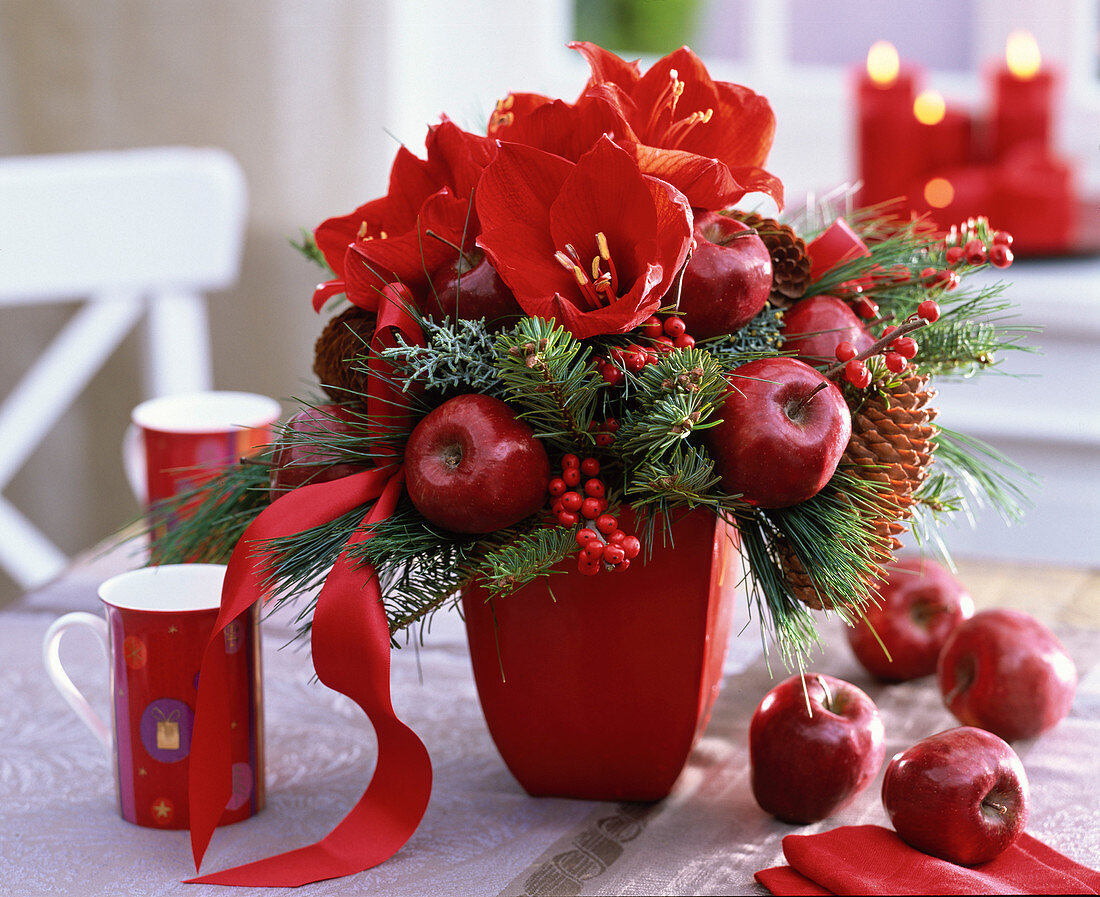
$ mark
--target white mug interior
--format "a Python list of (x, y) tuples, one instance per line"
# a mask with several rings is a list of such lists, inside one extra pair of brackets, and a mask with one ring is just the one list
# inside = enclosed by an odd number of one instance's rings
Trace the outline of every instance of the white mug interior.
[(182, 612), (214, 609), (219, 607), (226, 568), (224, 565), (194, 563), (144, 567), (114, 576), (101, 584), (97, 593), (104, 603), (118, 608), (138, 611), (167, 612)]
[(277, 421), (281, 413), (281, 406), (275, 399), (259, 394), (229, 391), (206, 391), (193, 393), (164, 396), (147, 400), (134, 408), (131, 415), (132, 424), (144, 429), (176, 433), (205, 433), (224, 432), (266, 426)]

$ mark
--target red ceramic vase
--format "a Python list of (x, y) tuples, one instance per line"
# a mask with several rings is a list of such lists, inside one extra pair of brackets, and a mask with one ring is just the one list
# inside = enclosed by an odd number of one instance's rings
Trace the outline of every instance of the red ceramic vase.
[[(675, 518), (670, 538), (661, 539), (662, 523), (658, 519), (653, 554), (643, 565), (641, 555), (626, 572), (582, 576), (570, 561), (564, 572), (534, 581), (506, 597), (491, 600), (483, 587), (468, 588), (462, 599), (473, 669), (482, 709), (492, 737), (508, 768), (530, 795), (613, 801), (654, 801), (667, 796), (704, 729), (720, 687), (738, 572), (737, 532), (709, 512), (698, 510)], [(624, 530), (633, 531), (633, 516), (627, 509), (620, 518)]]

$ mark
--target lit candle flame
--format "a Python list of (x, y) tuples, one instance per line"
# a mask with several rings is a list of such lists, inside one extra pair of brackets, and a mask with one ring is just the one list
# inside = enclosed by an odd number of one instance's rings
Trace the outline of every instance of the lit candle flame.
[(920, 123), (927, 125), (936, 125), (944, 119), (946, 111), (946, 106), (943, 96), (936, 90), (927, 90), (922, 92), (915, 98), (913, 107), (914, 115)]
[(900, 61), (896, 48), (889, 41), (877, 41), (870, 47), (867, 58), (867, 71), (870, 78), (876, 85), (884, 87), (892, 84), (897, 78), (900, 67)]
[(1041, 57), (1038, 45), (1033, 35), (1025, 30), (1016, 30), (1009, 34), (1006, 44), (1006, 60), (1008, 69), (1014, 76), (1023, 80), (1028, 80), (1035, 77), (1041, 66)]

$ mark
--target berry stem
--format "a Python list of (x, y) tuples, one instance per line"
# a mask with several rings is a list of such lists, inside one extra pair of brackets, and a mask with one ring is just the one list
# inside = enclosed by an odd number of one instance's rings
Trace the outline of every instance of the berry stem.
[(844, 370), (845, 366), (851, 361), (862, 361), (877, 354), (900, 337), (905, 336), (927, 325), (928, 321), (918, 315), (914, 314), (887, 335), (882, 337), (852, 359), (848, 359), (844, 362), (839, 362), (822, 373), (828, 379), (833, 379)]

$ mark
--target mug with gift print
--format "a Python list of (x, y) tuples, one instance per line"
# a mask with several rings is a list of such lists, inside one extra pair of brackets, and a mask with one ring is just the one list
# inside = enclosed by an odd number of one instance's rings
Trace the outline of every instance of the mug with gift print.
[[(48, 674), (70, 706), (111, 753), (120, 813), (129, 822), (155, 828), (188, 829), (188, 765), (200, 666), (218, 614), (225, 566), (208, 564), (183, 564), (145, 567), (110, 578), (99, 587), (106, 618), (80, 611), (63, 615), (51, 625), (44, 638), (43, 654)], [(232, 723), (231, 753), (233, 790), (222, 824), (240, 821), (261, 810), (265, 798), (259, 610), (255, 607), (231, 623), (220, 636), (229, 671), (227, 695)], [(112, 726), (107, 724), (68, 677), (60, 658), (60, 644), (65, 632), (75, 627), (89, 627), (101, 640), (108, 656)]]

